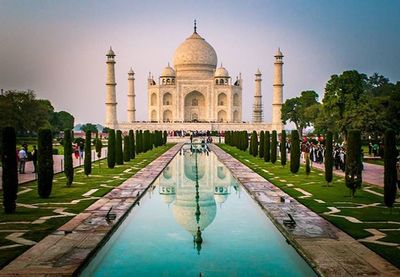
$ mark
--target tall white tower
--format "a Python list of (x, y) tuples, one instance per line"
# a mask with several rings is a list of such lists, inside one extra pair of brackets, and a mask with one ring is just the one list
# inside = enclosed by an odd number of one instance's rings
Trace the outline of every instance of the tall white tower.
[(115, 59), (114, 61), (115, 54), (111, 47), (106, 55), (107, 57), (106, 66), (107, 64), (106, 77), (106, 102), (105, 100), (106, 108), (106, 118), (105, 125), (110, 128), (115, 129), (118, 123), (117, 118), (117, 110), (116, 93), (115, 70)]
[(281, 118), (281, 111), (283, 99), (283, 85), (284, 87), (283, 80), (283, 55), (279, 47), (276, 54), (275, 53), (274, 72), (273, 92), (272, 111), (272, 126), (273, 130), (280, 132), (283, 128), (283, 124)]
[(128, 121), (129, 123), (133, 123), (136, 121), (135, 118), (135, 110), (136, 112), (135, 105), (135, 99), (134, 82), (135, 78), (134, 77), (134, 72), (131, 67), (131, 69), (128, 73), (128, 90), (127, 97), (128, 95), (127, 108), (127, 113)]
[(262, 75), (258, 68), (257, 71), (255, 75), (255, 91), (253, 109), (253, 123), (261, 123), (263, 120), (262, 99), (261, 88), (261, 80), (262, 82), (261, 75)]

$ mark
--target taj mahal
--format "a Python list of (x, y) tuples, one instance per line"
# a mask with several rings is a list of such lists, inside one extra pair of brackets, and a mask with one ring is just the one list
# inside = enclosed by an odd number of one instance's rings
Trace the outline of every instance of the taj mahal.
[(128, 74), (127, 111), (127, 122), (119, 122), (117, 118), (116, 86), (115, 77), (115, 54), (111, 47), (107, 53), (106, 94), (106, 117), (105, 126), (125, 131), (132, 129), (165, 130), (208, 131), (246, 130), (250, 131), (273, 130), (281, 131), (283, 127), (281, 120), (281, 111), (283, 96), (283, 80), (282, 76), (283, 64), (283, 55), (279, 48), (275, 54), (272, 99), (272, 123), (263, 123), (262, 88), (261, 90), (262, 73), (257, 69), (255, 75), (255, 85), (253, 111), (253, 122), (242, 122), (242, 116), (243, 82), (241, 74), (233, 78), (222, 64), (217, 68), (218, 60), (216, 51), (203, 37), (198, 34), (195, 21), (194, 31), (176, 50), (173, 57), (173, 67), (169, 64), (163, 69), (160, 76), (156, 79), (150, 72), (147, 80), (148, 98), (148, 121), (140, 122), (136, 120), (134, 77), (134, 73), (131, 67)]

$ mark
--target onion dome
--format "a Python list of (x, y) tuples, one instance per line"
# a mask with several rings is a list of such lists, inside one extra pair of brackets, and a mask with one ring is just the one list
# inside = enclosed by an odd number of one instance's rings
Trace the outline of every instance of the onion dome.
[(110, 48), (106, 55), (107, 56), (115, 56), (115, 54), (110, 45)]
[(192, 72), (203, 71), (213, 72), (217, 65), (217, 56), (216, 52), (212, 46), (203, 38), (195, 32), (189, 37), (176, 49), (173, 60), (174, 64), (174, 68), (179, 72), (180, 70)]
[(222, 65), (222, 63), (220, 67), (216, 69), (214, 76), (214, 77), (218, 77), (227, 78), (229, 77), (229, 74), (227, 70)]
[(175, 71), (169, 64), (168, 62), (168, 66), (163, 69), (161, 75), (161, 77), (175, 77)]

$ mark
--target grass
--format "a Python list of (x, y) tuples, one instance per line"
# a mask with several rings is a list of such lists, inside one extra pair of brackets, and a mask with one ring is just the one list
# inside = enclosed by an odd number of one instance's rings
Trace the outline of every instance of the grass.
[[(168, 144), (165, 146), (159, 147), (145, 153), (137, 155), (135, 159), (123, 165), (116, 166), (114, 169), (108, 169), (106, 160), (94, 162), (92, 168), (92, 174), (88, 177), (83, 174), (83, 167), (75, 168), (74, 182), (71, 187), (65, 187), (65, 175), (62, 173), (55, 175), (51, 197), (47, 199), (39, 198), (37, 192), (37, 182), (33, 181), (25, 184), (19, 187), (20, 192), (27, 189), (32, 189), (31, 191), (18, 195), (17, 203), (34, 205), (40, 208), (33, 208), (18, 206), (15, 214), (6, 214), (0, 212), (0, 246), (10, 245), (15, 243), (6, 239), (10, 232), (1, 232), (5, 230), (28, 230), (24, 233), (23, 238), (35, 241), (39, 241), (70, 220), (73, 216), (49, 219), (44, 224), (30, 224), (34, 221), (43, 216), (49, 216), (56, 215), (53, 211), (57, 207), (65, 208), (65, 212), (77, 214), (81, 212), (98, 199), (87, 199), (81, 195), (92, 189), (98, 189), (92, 196), (101, 197), (143, 168), (174, 145)], [(0, 269), (15, 258), (31, 247), (29, 246), (18, 247), (0, 250)], [(56, 204), (59, 203), (67, 203), (77, 199), (85, 199), (77, 204)], [(123, 171), (129, 168), (133, 169), (127, 173)], [(102, 183), (110, 187), (100, 186)], [(119, 175), (118, 179), (112, 178)], [(11, 222), (8, 224), (3, 224), (6, 222)], [(2, 196), (0, 200), (2, 203)]]
[(364, 159), (364, 162), (367, 163), (373, 164), (377, 165), (384, 166), (384, 160), (382, 159)]
[[(234, 147), (223, 144), (219, 144), (221, 148), (266, 179), (281, 189), (318, 214), (323, 217), (356, 239), (362, 239), (372, 235), (364, 229), (398, 229), (398, 231), (380, 231), (387, 234), (386, 238), (379, 240), (400, 244), (400, 205), (396, 204), (394, 208), (390, 209), (385, 207), (383, 203), (383, 197), (368, 192), (361, 189), (357, 191), (354, 198), (351, 197), (349, 190), (345, 185), (344, 179), (335, 175), (331, 186), (327, 187), (323, 172), (315, 169), (314, 168), (308, 177), (305, 172), (305, 167), (302, 165), (298, 173), (294, 174), (290, 172), (290, 166), (289, 162), (285, 167), (280, 166), (280, 160), (274, 164), (265, 162), (260, 158), (251, 156), (247, 151), (241, 151)], [(400, 248), (380, 245), (372, 243), (362, 243), (386, 259), (399, 268), (400, 268)], [(342, 211), (336, 215), (353, 216), (364, 223), (352, 223), (346, 219), (323, 214), (331, 210), (327, 207), (336, 207)], [(303, 195), (294, 188), (300, 188), (314, 195), (309, 198), (298, 198)], [(383, 194), (383, 189), (379, 187), (367, 186), (374, 191)], [(377, 206), (361, 208), (355, 208), (365, 204), (372, 204), (378, 202)], [(318, 203), (313, 199), (320, 199), (326, 203)], [(287, 184), (293, 184), (293, 187), (288, 187)], [(273, 175), (266, 173), (263, 169), (273, 174)], [(393, 221), (398, 223), (386, 223), (389, 221)], [(279, 180), (285, 180), (285, 183)]]

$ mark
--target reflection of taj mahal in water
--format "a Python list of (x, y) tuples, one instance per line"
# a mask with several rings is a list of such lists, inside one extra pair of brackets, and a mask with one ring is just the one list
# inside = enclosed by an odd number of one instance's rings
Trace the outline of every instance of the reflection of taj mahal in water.
[[(173, 160), (164, 170), (162, 174), (158, 179), (159, 192), (164, 202), (172, 207), (173, 215), (177, 223), (189, 232), (195, 237), (198, 231), (202, 231), (213, 222), (217, 211), (217, 205), (222, 206), (232, 192), (239, 191), (239, 187), (229, 171), (222, 164), (215, 155), (197, 154), (193, 154), (189, 152), (183, 152), (179, 158)], [(197, 187), (196, 185), (196, 172), (198, 177)], [(197, 171), (196, 168), (196, 160), (195, 155), (197, 155)], [(180, 177), (180, 180), (175, 179)]]
[(135, 91), (134, 86), (134, 73), (132, 69), (128, 72), (127, 113), (127, 122), (121, 122), (117, 121), (117, 110), (115, 72), (115, 54), (111, 47), (107, 54), (106, 99), (106, 119), (105, 126), (126, 131), (131, 129), (166, 130), (192, 130), (207, 131), (246, 130), (250, 131), (273, 130), (281, 131), (283, 127), (281, 120), (281, 110), (283, 98), (283, 55), (279, 48), (275, 54), (272, 93), (272, 104), (271, 109), (266, 109), (272, 111), (272, 123), (263, 122), (264, 108), (262, 104), (262, 93), (261, 89), (262, 75), (260, 71), (255, 69), (253, 112), (253, 119), (251, 123), (242, 121), (242, 98), (251, 97), (252, 93), (246, 92), (242, 95), (243, 83), (241, 73), (232, 78), (224, 66), (217, 67), (218, 60), (216, 51), (205, 39), (198, 34), (195, 22), (194, 32), (178, 46), (173, 57), (173, 65), (168, 64), (162, 71), (158, 79), (150, 73), (147, 82), (148, 106), (147, 104), (148, 122), (140, 122), (136, 121)]

